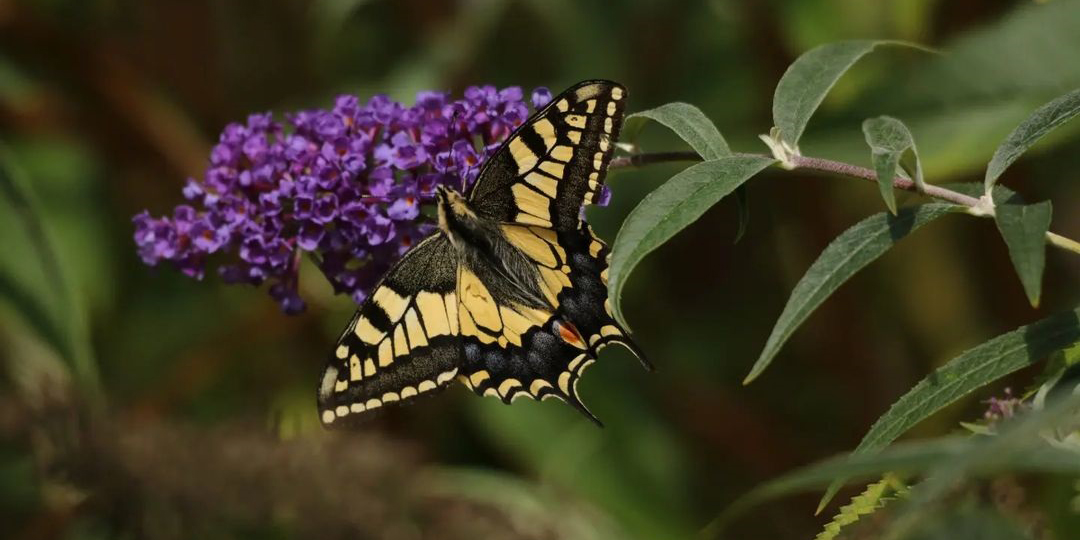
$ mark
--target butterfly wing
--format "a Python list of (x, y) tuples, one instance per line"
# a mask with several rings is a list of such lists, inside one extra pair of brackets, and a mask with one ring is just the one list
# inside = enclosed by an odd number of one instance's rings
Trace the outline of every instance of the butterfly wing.
[(455, 250), (443, 234), (436, 233), (414, 247), (389, 271), (364, 304), (360, 307), (343, 333), (323, 373), (318, 395), (320, 417), (326, 427), (350, 423), (385, 405), (407, 402), (423, 394), (446, 387), (458, 373), (462, 358), (457, 314), (456, 283), (457, 260)]
[(537, 112), (512, 134), (485, 164), (469, 196), (469, 201), (478, 214), (495, 221), (540, 226), (560, 231), (579, 229), (581, 206), (597, 200), (622, 122), (626, 93), (624, 88), (616, 83), (598, 80), (579, 83), (556, 97), (545, 107)]
[(514, 304), (502, 295), (495, 277), (484, 274), (484, 269), (461, 267), (458, 281), (459, 317), (464, 360), (459, 380), (480, 395), (499, 397), (506, 404), (522, 396), (540, 400), (550, 398), (562, 399), (599, 424), (579, 399), (576, 384), (584, 369), (594, 361), (602, 348), (612, 343), (625, 345), (651, 370), (641, 352), (610, 314), (607, 302), (607, 248), (588, 227), (562, 232), (536, 226), (502, 224), (504, 236), (536, 266), (541, 277), (541, 291), (551, 305), (551, 309), (537, 309)]

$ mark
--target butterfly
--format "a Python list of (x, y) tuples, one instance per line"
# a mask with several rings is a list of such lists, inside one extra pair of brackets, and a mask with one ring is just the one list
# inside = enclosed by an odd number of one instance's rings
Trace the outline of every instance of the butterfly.
[(563, 400), (599, 425), (577, 394), (576, 383), (601, 349), (614, 342), (628, 347), (650, 371), (653, 367), (611, 314), (607, 291), (609, 249), (584, 221), (583, 206), (598, 199), (623, 119), (626, 91), (620, 84), (595, 79), (579, 83), (556, 97), (516, 129), (483, 165), (472, 189), (466, 195), (440, 185), (435, 196), (439, 229), (410, 249), (383, 277), (343, 331), (320, 380), (317, 401), (323, 426), (332, 427), (353, 424), (381, 408), (403, 404), (458, 382), (482, 396), (495, 396), (507, 404), (520, 397)]

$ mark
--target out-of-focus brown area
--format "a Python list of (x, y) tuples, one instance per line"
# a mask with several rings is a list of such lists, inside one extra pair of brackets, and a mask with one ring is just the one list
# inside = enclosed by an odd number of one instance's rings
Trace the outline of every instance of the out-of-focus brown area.
[(415, 445), (390, 441), (378, 435), (293, 437), (285, 440), (257, 424), (231, 422), (206, 429), (160, 422), (112, 421), (79, 410), (85, 405), (56, 400), (31, 409), (16, 400), (0, 403), (2, 437), (28, 441), (43, 479), (40, 496), (52, 509), (21, 524), (21, 538), (64, 536), (84, 515), (96, 515), (113, 528), (141, 538), (187, 538), (280, 527), (304, 538), (541, 538), (565, 537), (566, 527), (558, 515), (540, 514), (525, 526), (517, 526), (513, 513), (491, 500), (455, 495), (454, 477), (421, 466)]
[[(863, 59), (829, 95), (801, 142), (804, 154), (868, 165), (870, 157), (859, 126), (864, 118), (889, 113), (913, 130), (929, 182), (979, 182), (997, 143), (1033, 109), (1080, 83), (1080, 2), (889, 0), (606, 2), (543, 1), (225, 0), (0, 0), (0, 161), (29, 199), (26, 207), (0, 206), (0, 506), (4, 538), (678, 538), (692, 535), (738, 495), (783, 472), (851, 448), (890, 404), (938, 364), (995, 335), (1079, 303), (1080, 258), (1050, 249), (1040, 309), (1029, 307), (993, 222), (953, 215), (919, 231), (840, 289), (796, 334), (761, 380), (741, 386), (794, 284), (832, 238), (863, 217), (884, 209), (873, 183), (808, 173), (771, 170), (749, 182), (750, 228), (737, 245), (735, 205), (726, 200), (645, 260), (628, 285), (623, 303), (637, 340), (659, 369), (645, 374), (627, 353), (608, 349), (579, 386), (582, 396), (607, 427), (598, 430), (565, 405), (520, 401), (509, 407), (458, 388), (382, 416), (356, 434), (325, 434), (317, 424), (314, 393), (324, 357), (354, 307), (311, 271), (301, 273), (307, 313), (287, 318), (262, 290), (186, 278), (168, 267), (146, 268), (135, 255), (130, 217), (144, 208), (159, 216), (180, 202), (184, 179), (201, 174), (220, 128), (253, 112), (329, 107), (335, 95), (385, 93), (410, 103), (417, 91), (482, 84), (563, 87), (586, 78), (613, 78), (628, 87), (631, 112), (675, 100), (696, 104), (713, 120), (736, 151), (765, 152), (756, 134), (768, 132), (774, 84), (793, 59), (816, 44), (851, 38), (902, 39), (942, 48), (943, 56), (889, 47)], [(1053, 200), (1053, 230), (1080, 238), (1080, 124), (1061, 128), (1008, 170), (1001, 181), (1030, 201)], [(813, 516), (816, 493), (768, 504), (734, 527), (743, 538), (809, 538), (825, 519)], [(628, 211), (679, 167), (658, 165), (612, 174), (613, 204), (589, 210), (589, 221), (610, 242)], [(979, 393), (919, 426), (913, 436), (940, 435), (979, 415), (988, 393)], [(64, 274), (59, 284), (36, 267), (39, 254), (20, 217), (27, 208), (37, 217)], [(684, 149), (660, 126), (649, 126), (640, 142), (646, 152)], [(994, 386), (1022, 388), (1033, 380), (1030, 370)]]

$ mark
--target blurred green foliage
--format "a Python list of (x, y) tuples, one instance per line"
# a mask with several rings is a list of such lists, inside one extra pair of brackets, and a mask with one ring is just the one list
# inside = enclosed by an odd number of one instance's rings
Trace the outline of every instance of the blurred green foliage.
[[(910, 127), (929, 183), (978, 182), (997, 144), (1032, 110), (1080, 83), (1080, 1), (857, 0), (677, 1), (462, 0), (457, 2), (362, 0), (158, 0), (0, 0), (0, 153), (8, 195), (0, 200), (0, 445), (0, 524), (11, 539), (343, 536), (357, 527), (366, 538), (678, 538), (691, 536), (740, 495), (782, 473), (855, 446), (874, 420), (936, 366), (994, 335), (1080, 304), (1080, 259), (1048, 251), (1041, 308), (1031, 309), (992, 223), (945, 219), (917, 232), (842, 287), (792, 336), (774, 368), (749, 387), (740, 385), (796, 282), (832, 238), (882, 205), (874, 184), (812, 174), (767, 172), (748, 187), (752, 216), (744, 239), (735, 246), (736, 205), (724, 201), (643, 260), (624, 290), (622, 309), (659, 371), (646, 375), (627, 352), (608, 350), (580, 385), (581, 395), (607, 427), (600, 431), (565, 406), (519, 401), (510, 408), (458, 389), (383, 416), (354, 437), (328, 437), (317, 425), (313, 394), (324, 356), (354, 306), (307, 268), (301, 284), (310, 309), (300, 317), (285, 317), (262, 291), (188, 279), (167, 268), (146, 269), (134, 254), (130, 217), (144, 208), (160, 214), (178, 203), (184, 178), (199, 175), (221, 126), (255, 111), (326, 107), (336, 93), (384, 93), (409, 102), (417, 90), (483, 83), (561, 88), (585, 78), (611, 78), (628, 86), (631, 113), (672, 101), (693, 103), (715, 122), (735, 152), (765, 152), (756, 135), (768, 131), (773, 87), (793, 58), (814, 46), (843, 39), (901, 39), (940, 48), (943, 55), (887, 47), (862, 60), (830, 92), (799, 143), (806, 154), (870, 165), (862, 119), (888, 114)], [(1080, 529), (1072, 478), (1020, 479), (946, 514), (938, 538), (1012, 537), (1033, 521), (1063, 540)], [(999, 179), (1031, 201), (1054, 200), (1053, 230), (1080, 237), (1079, 124), (1072, 122), (1047, 137)], [(771, 501), (731, 527), (739, 538), (810, 538), (828, 518), (812, 516), (816, 495)], [(659, 165), (614, 174), (612, 206), (589, 209), (589, 221), (609, 242), (631, 208), (681, 166)], [(914, 435), (947, 435), (962, 420), (977, 418), (994, 388), (962, 400), (917, 427)], [(652, 151), (683, 149), (675, 137), (655, 126), (642, 131), (641, 148)], [(1000, 384), (1023, 387), (1033, 379), (1029, 369)]]

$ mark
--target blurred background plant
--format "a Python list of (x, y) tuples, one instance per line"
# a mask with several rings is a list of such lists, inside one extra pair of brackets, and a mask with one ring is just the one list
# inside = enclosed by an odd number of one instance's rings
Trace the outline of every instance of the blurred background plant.
[[(410, 104), (419, 90), (461, 91), (470, 84), (562, 88), (587, 77), (617, 79), (630, 89), (630, 112), (680, 100), (700, 106), (737, 150), (761, 152), (776, 82), (795, 57), (818, 44), (852, 38), (901, 39), (942, 48), (943, 56), (885, 48), (855, 66), (833, 89), (800, 141), (802, 153), (870, 166), (861, 121), (884, 113), (903, 120), (914, 134), (926, 178), (935, 183), (982, 181), (983, 167), (1006, 134), (1040, 105), (1080, 84), (1080, 2), (893, 0), (651, 2), (287, 0), (267, 1), (0, 0), (0, 360), (0, 522), (10, 538), (247, 537), (677, 538), (691, 536), (743, 493), (783, 473), (854, 447), (878, 416), (933, 369), (985, 339), (1080, 304), (1080, 257), (1049, 250), (1041, 306), (1031, 308), (991, 221), (949, 218), (914, 234), (836, 292), (792, 337), (773, 368), (747, 388), (741, 385), (793, 286), (832, 238), (883, 204), (873, 184), (771, 169), (748, 187), (752, 219), (738, 244), (736, 206), (724, 201), (641, 263), (624, 291), (623, 310), (659, 371), (644, 375), (627, 353), (608, 351), (579, 388), (606, 427), (600, 431), (564, 406), (519, 401), (510, 408), (459, 389), (385, 415), (354, 436), (327, 436), (316, 424), (313, 390), (326, 353), (355, 305), (309, 267), (297, 284), (309, 307), (303, 315), (287, 318), (263, 291), (144, 267), (133, 246), (132, 214), (171, 212), (188, 177), (201, 177), (221, 128), (256, 112), (330, 108), (337, 94), (384, 94)], [(1066, 539), (1080, 532), (1075, 474), (1033, 475), (1020, 470), (969, 485), (936, 533), (948, 538), (1035, 533)], [(1052, 133), (999, 180), (1032, 201), (1054, 200), (1054, 230), (1076, 239), (1080, 125), (1073, 121)], [(819, 492), (759, 504), (728, 528), (734, 538), (810, 538), (829, 520), (812, 514)], [(685, 165), (666, 164), (614, 173), (611, 206), (589, 209), (589, 221), (609, 242), (637, 201)], [(970, 395), (915, 426), (910, 438), (949, 434), (985, 413), (987, 400), (1031, 385), (1042, 366), (1034, 366)], [(682, 143), (662, 129), (648, 128), (638, 142), (644, 151), (682, 150)]]

